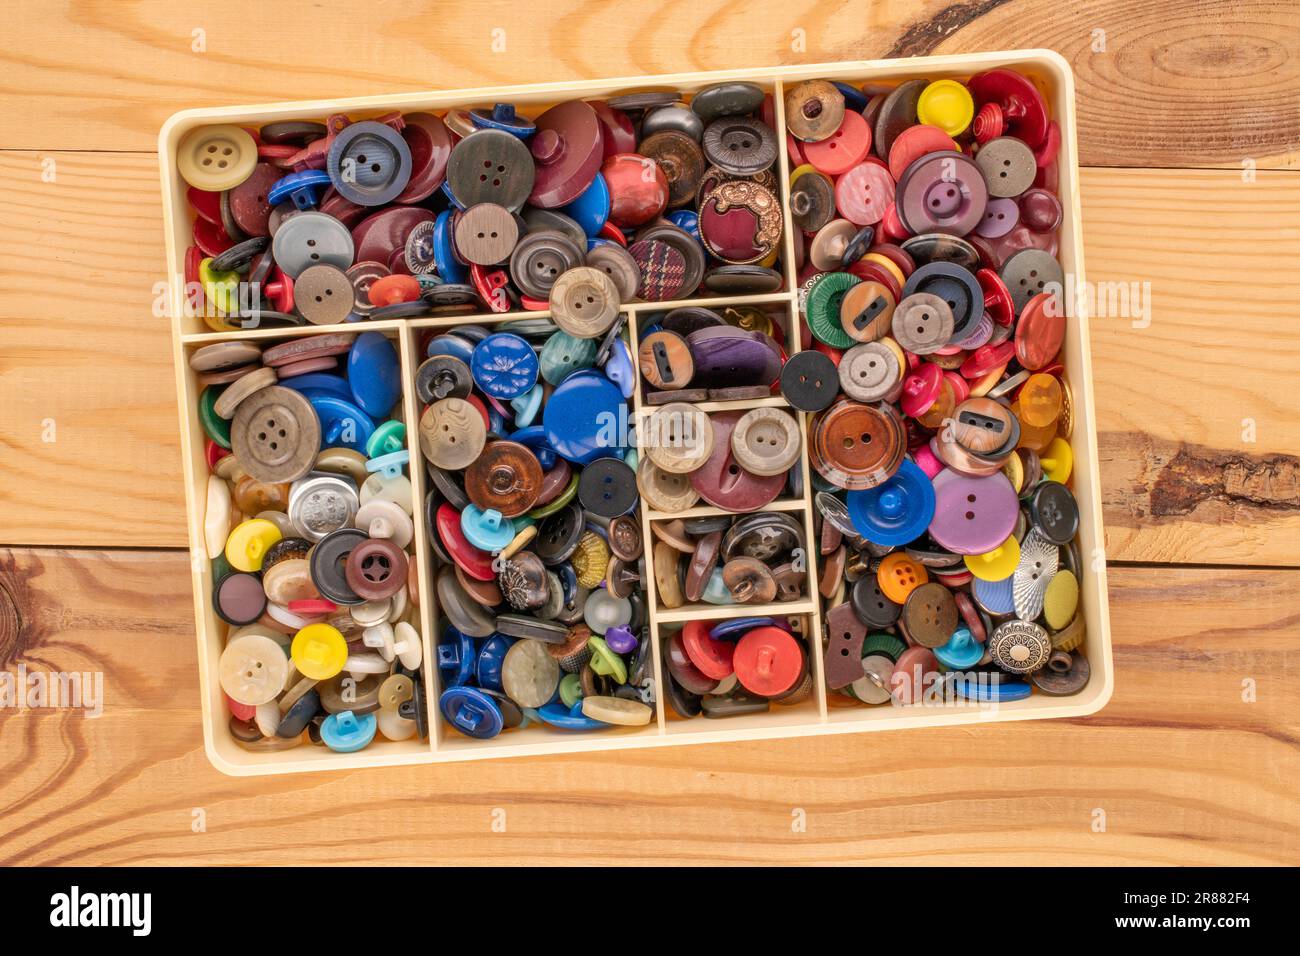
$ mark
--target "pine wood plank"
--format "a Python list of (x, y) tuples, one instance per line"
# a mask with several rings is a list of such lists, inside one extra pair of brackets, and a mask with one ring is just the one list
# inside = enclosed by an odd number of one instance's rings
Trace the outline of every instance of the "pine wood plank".
[[(687, 6), (622, 0), (593, 4), (580, 0), (541, 0), (521, 19), (514, 0), (491, 0), (461, 5), (402, 0), (367, 7), (364, 17), (331, 15), (330, 5), (203, 0), (181, 6), (157, 0), (128, 4), (99, 0), (62, 4), (22, 0), (9, 5), (5, 47), (0, 50), (0, 113), (8, 120), (0, 134), (2, 148), (151, 150), (164, 119), (181, 108), (616, 76), (1036, 47), (1055, 48), (1069, 59), (1078, 78), (1082, 160), (1087, 165), (1154, 166), (1231, 165), (1252, 158), (1260, 167), (1297, 164), (1300, 106), (1293, 94), (1300, 77), (1300, 29), (1291, 6), (1277, 0), (1200, 0), (1179, 4), (1110, 0), (1063, 4), (1048, 0), (908, 0), (869, 7), (798, 0), (700, 0)], [(306, 18), (311, 23), (312, 43), (286, 45)]]
[[(1113, 701), (1093, 719), (772, 741), (265, 778), (224, 778), (208, 765), (202, 750), (187, 568), (183, 553), (40, 550), (0, 551), (0, 666), (105, 672), (105, 710), (97, 720), (62, 711), (0, 711), (6, 793), (0, 818), (0, 862), (34, 864), (584, 863), (787, 862), (1073, 864), (1294, 864), (1300, 861), (1296, 691), (1288, 659), (1300, 635), (1294, 571), (1113, 568), (1110, 576), (1117, 679)], [(1257, 703), (1241, 700), (1246, 679), (1255, 680)], [(192, 832), (195, 809), (204, 810), (206, 832)], [(1098, 809), (1105, 813), (1105, 832), (1093, 832)]]

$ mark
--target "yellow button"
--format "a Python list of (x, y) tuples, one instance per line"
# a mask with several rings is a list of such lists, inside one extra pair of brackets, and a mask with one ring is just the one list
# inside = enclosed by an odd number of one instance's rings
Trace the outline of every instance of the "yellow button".
[(257, 146), (252, 137), (242, 128), (232, 125), (204, 126), (190, 131), (180, 142), (177, 149), (177, 167), (180, 174), (189, 184), (201, 190), (216, 192), (228, 190), (243, 183), (251, 174), (257, 162)]
[(951, 136), (955, 137), (967, 129), (974, 115), (973, 99), (969, 91), (959, 82), (949, 79), (941, 79), (931, 83), (922, 91), (917, 104), (917, 114), (921, 123), (938, 127)]
[(232, 530), (227, 540), (225, 550), (226, 559), (232, 567), (245, 572), (256, 572), (261, 570), (263, 560), (267, 551), (283, 537), (279, 526), (266, 519), (256, 518), (243, 521)]
[(1079, 597), (1079, 584), (1072, 571), (1061, 569), (1052, 579), (1045, 592), (1043, 608), (1044, 617), (1049, 627), (1055, 631), (1063, 628), (1071, 622), (1077, 609)]
[(900, 267), (890, 258), (880, 253), (869, 253), (862, 257), (864, 261), (874, 262), (880, 265), (893, 275), (902, 286), (906, 284), (907, 278)]
[(1022, 489), (1025, 476), (1023, 463), (1018, 452), (1013, 451), (1007, 459), (1002, 468), (1002, 472), (1010, 482), (1018, 495)]
[(1020, 560), (1020, 544), (1013, 535), (992, 551), (978, 555), (967, 555), (964, 559), (966, 566), (974, 576), (980, 579), (993, 582), (1005, 580), (1013, 575)]
[(1063, 397), (1060, 383), (1056, 377), (1043, 373), (1036, 373), (1028, 378), (1017, 397), (1021, 411), (1021, 423), (1038, 428), (1044, 428), (1056, 423), (1062, 412)]
[(1067, 483), (1072, 472), (1073, 456), (1071, 447), (1067, 441), (1059, 437), (1052, 440), (1045, 450), (1040, 455), (1040, 461), (1045, 477), (1063, 484)]
[(204, 258), (199, 264), (199, 280), (206, 298), (210, 302), (223, 313), (228, 314), (238, 311), (238, 299), (240, 275), (237, 271), (220, 272), (212, 268), (213, 258)]
[(302, 675), (313, 680), (328, 680), (342, 671), (348, 656), (347, 643), (340, 631), (328, 624), (316, 623), (300, 629), (294, 637), (290, 651), (292, 661)]

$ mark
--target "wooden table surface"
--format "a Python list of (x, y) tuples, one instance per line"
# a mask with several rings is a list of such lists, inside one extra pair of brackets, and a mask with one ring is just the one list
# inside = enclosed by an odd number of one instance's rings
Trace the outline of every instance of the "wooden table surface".
[[(107, 703), (97, 720), (67, 710), (0, 711), (0, 863), (93, 864), (436, 862), (1295, 864), (1300, 861), (1300, 569), (1300, 436), (1295, 370), (1300, 367), (1300, 25), (1293, 3), (1010, 0), (841, 3), (795, 0), (388, 2), (370, 5), (80, 0), (7, 4), (0, 56), (0, 669), (103, 670)], [(1092, 718), (265, 778), (229, 779), (210, 767), (202, 749), (169, 325), (152, 310), (165, 271), (155, 141), (161, 122), (180, 107), (1020, 47), (1053, 47), (1071, 61), (1077, 78), (1087, 274), (1091, 282), (1151, 282), (1152, 319), (1094, 318), (1093, 339), (1116, 677), (1114, 700)]]

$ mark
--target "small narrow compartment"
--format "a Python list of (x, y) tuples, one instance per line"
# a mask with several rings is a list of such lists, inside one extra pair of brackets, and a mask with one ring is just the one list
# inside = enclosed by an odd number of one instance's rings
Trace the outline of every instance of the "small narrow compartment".
[(642, 541), (629, 410), (633, 371), (626, 314), (587, 339), (564, 333), (549, 317), (499, 317), (448, 327), (425, 320), (413, 329), (413, 381), (420, 461), (427, 489), (423, 506), (434, 600), (440, 613), (431, 633), (436, 661), (437, 753), (467, 753), (510, 748), (585, 749), (599, 740), (658, 735), (655, 664), (641, 569)]
[(415, 761), (429, 754), (417, 564), (411, 553), (416, 541), (399, 334), (389, 328), (278, 337), (208, 336), (183, 348), (192, 429), (202, 512), (194, 516), (196, 592), (214, 763), (232, 773), (274, 772), (295, 764), (346, 766)]
[(699, 733), (721, 734), (763, 728), (817, 725), (821, 721), (813, 659), (809, 650), (811, 615), (772, 615), (742, 618), (699, 617), (685, 623), (660, 623), (658, 632), (663, 662), (663, 695), (668, 735)]

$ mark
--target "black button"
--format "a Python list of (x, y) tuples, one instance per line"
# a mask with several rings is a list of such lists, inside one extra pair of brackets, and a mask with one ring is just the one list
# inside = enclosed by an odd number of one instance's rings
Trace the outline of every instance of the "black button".
[(596, 460), (585, 467), (580, 475), (577, 494), (579, 502), (586, 511), (605, 518), (615, 518), (630, 512), (637, 502), (638, 496), (635, 474), (628, 465), (618, 459), (607, 458)]
[(834, 401), (839, 389), (839, 378), (834, 362), (827, 356), (815, 350), (804, 350), (790, 357), (785, 364), (780, 377), (781, 392), (794, 408), (807, 412), (817, 412), (826, 408)]

